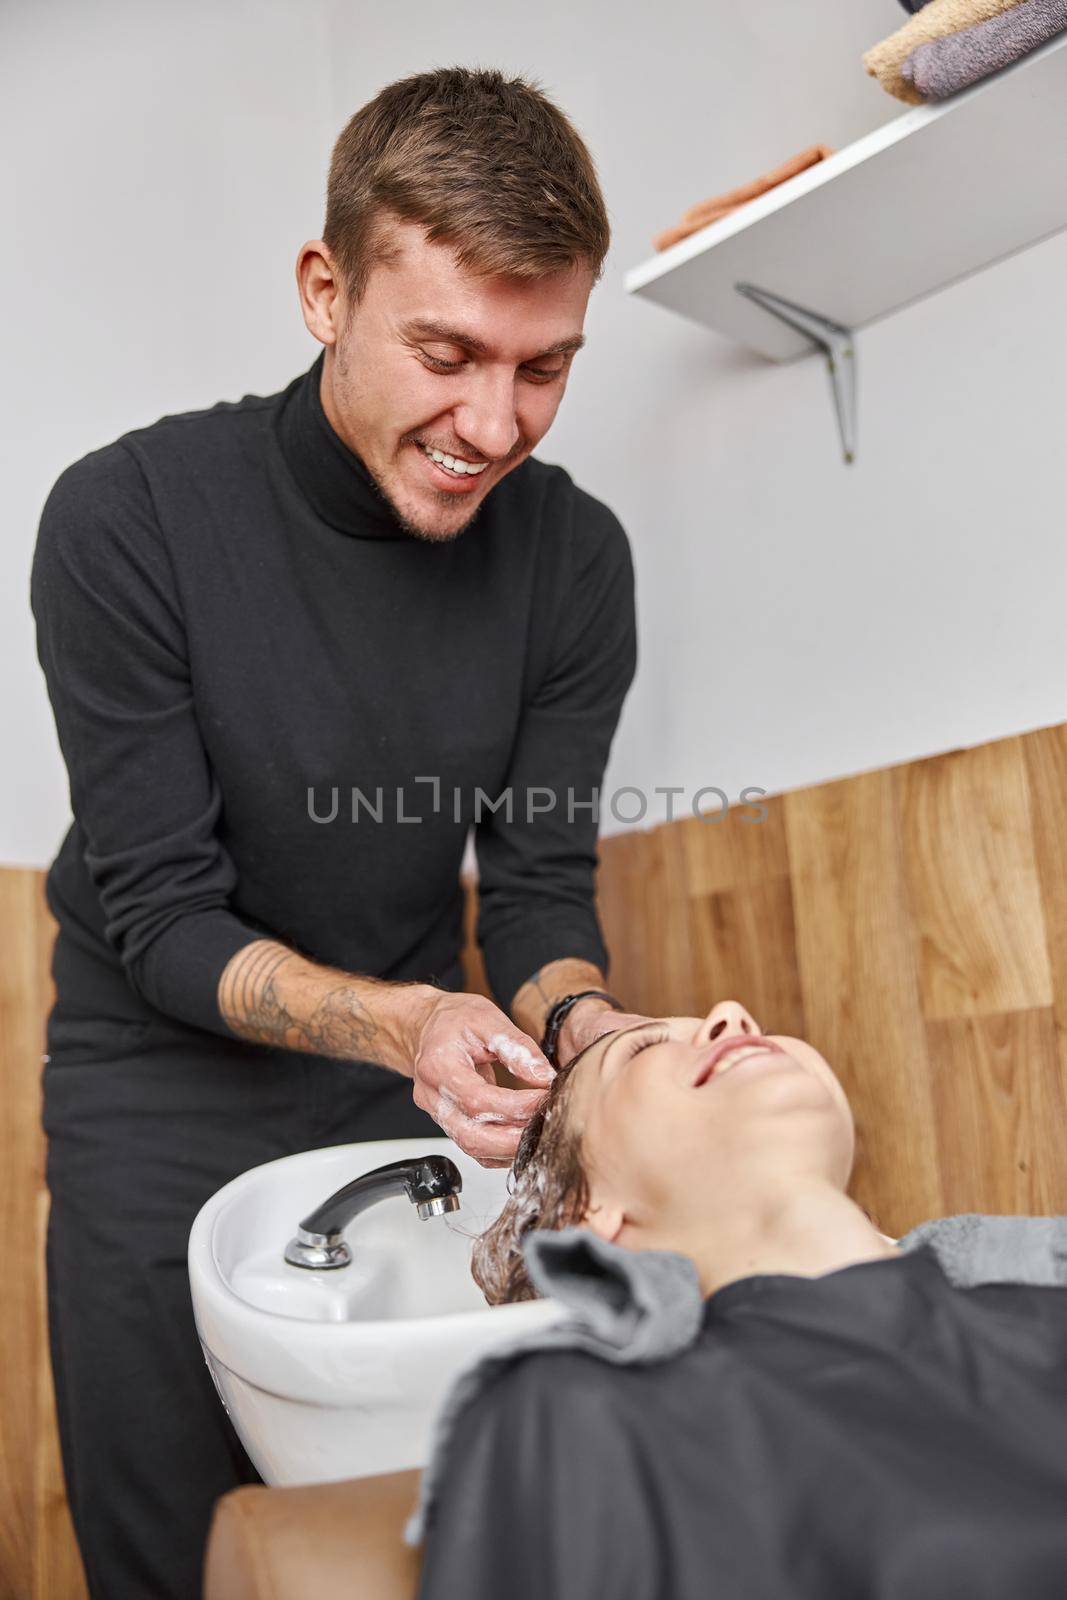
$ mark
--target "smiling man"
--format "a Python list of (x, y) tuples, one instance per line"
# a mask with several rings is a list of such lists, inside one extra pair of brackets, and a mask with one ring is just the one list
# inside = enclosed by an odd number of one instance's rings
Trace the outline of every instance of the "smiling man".
[[(549, 428), (563, 396), (571, 360), (584, 341), (582, 332), (569, 332), (542, 348), (538, 343), (559, 328), (580, 329), (593, 280), (590, 270), (577, 267), (528, 281), (499, 277), (471, 285), (448, 244), (431, 244), (418, 224), (394, 222), (390, 228), (391, 262), (388, 271), (376, 273), (362, 301), (344, 318), (348, 303), (339, 296), (334, 266), (323, 242), (311, 243), (301, 253), (298, 269), (307, 325), (327, 347), (321, 390), (325, 413), (335, 431), (360, 457), (404, 528), (416, 537), (452, 539), (469, 525), (490, 489), (524, 460)], [(452, 317), (405, 315), (405, 308), (420, 305), (455, 308)], [(397, 432), (403, 417), (429, 418), (410, 432)], [(474, 329), (492, 330), (492, 343)]]
[[(557, 1061), (629, 1020), (604, 989), (607, 958), (594, 908), (597, 792), (636, 659), (632, 570), (625, 533), (611, 511), (533, 453), (557, 414), (610, 235), (590, 154), (569, 122), (533, 85), (492, 71), (448, 69), (389, 85), (340, 134), (331, 165), (324, 236), (299, 250), (296, 275), (304, 320), (323, 352), (285, 391), (160, 420), (88, 456), (63, 473), (44, 509), (32, 577), (40, 656), (70, 777), (73, 823), (47, 879), (58, 927), (44, 1085), (50, 1191), (49, 1310), (61, 1436), (71, 1504), (93, 1595), (193, 1596), (213, 1500), (250, 1470), (215, 1396), (196, 1343), (184, 1261), (189, 1225), (206, 1198), (243, 1169), (328, 1143), (447, 1133), (483, 1163), (506, 1165)], [(472, 829), (480, 867), (479, 934), (496, 1003), (463, 990), (461, 860)], [(496, 1086), (501, 1062), (528, 1088)]]

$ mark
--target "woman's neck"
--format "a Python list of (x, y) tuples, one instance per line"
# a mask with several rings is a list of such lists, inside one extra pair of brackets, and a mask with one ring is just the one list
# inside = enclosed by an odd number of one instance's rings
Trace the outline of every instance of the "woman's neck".
[(646, 1247), (670, 1248), (689, 1255), (696, 1265), (705, 1298), (732, 1281), (757, 1274), (819, 1276), (857, 1262), (900, 1255), (897, 1245), (881, 1234), (853, 1201), (827, 1181), (815, 1179), (791, 1183), (776, 1194), (761, 1193), (758, 1201), (747, 1205), (742, 1201), (726, 1216), (709, 1220), (705, 1212), (664, 1231), (663, 1240), (646, 1240)]

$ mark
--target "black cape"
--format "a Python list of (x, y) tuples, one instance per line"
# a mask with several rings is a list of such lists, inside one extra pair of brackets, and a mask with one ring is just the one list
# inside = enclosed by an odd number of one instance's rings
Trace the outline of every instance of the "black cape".
[(501, 1370), (455, 1421), (427, 1535), (419, 1600), (874, 1600), (1063, 1600), (1067, 1593), (1067, 1289), (1010, 1284), (954, 1288), (928, 1245), (907, 1255), (857, 1264), (817, 1278), (762, 1274), (729, 1284), (705, 1302), (702, 1327), (692, 1347), (658, 1364), (620, 1368), (581, 1351), (536, 1352)]

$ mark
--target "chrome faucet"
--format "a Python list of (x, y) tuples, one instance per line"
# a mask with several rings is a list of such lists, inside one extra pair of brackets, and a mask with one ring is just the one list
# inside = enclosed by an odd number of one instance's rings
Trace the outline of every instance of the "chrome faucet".
[(392, 1162), (358, 1177), (331, 1195), (299, 1224), (295, 1237), (285, 1246), (284, 1261), (295, 1266), (319, 1270), (347, 1267), (352, 1261), (351, 1251), (342, 1236), (345, 1227), (362, 1211), (403, 1191), (416, 1207), (422, 1220), (459, 1209), (462, 1178), (457, 1166), (446, 1156), (431, 1155)]

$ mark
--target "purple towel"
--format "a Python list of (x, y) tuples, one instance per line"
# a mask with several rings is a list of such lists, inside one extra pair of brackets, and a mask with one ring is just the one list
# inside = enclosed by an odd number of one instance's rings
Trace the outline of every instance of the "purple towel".
[(1067, 0), (1022, 0), (1019, 4), (985, 21), (917, 47), (900, 66), (901, 75), (927, 100), (944, 99), (1025, 55), (1067, 27)]

